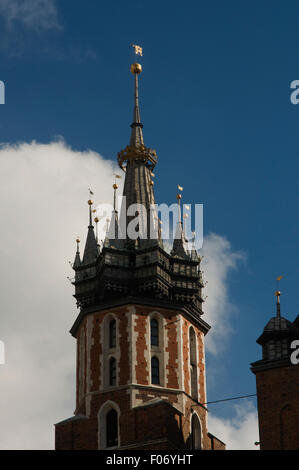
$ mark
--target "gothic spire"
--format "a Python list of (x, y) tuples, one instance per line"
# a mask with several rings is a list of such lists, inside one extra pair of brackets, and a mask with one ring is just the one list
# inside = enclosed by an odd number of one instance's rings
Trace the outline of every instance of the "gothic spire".
[[(153, 213), (152, 207), (155, 203), (153, 187), (153, 182), (151, 178), (152, 171), (157, 161), (156, 152), (152, 149), (144, 147), (142, 128), (143, 126), (140, 119), (139, 101), (138, 92), (138, 75), (142, 72), (142, 68), (140, 64), (136, 62), (131, 65), (130, 69), (134, 77), (135, 91), (133, 121), (130, 142), (129, 146), (119, 152), (118, 157), (119, 166), (126, 172), (123, 194), (125, 203), (127, 209), (131, 208), (132, 214), (136, 204), (142, 206), (142, 211), (136, 210), (139, 214), (139, 222), (135, 232), (139, 233), (136, 240), (127, 234), (126, 239), (126, 245), (131, 247), (143, 246), (155, 243), (161, 238), (158, 230), (156, 230), (156, 219)], [(120, 221), (125, 220), (125, 227), (128, 228), (131, 221), (134, 223), (135, 216), (125, 214), (123, 204), (120, 215)], [(142, 55), (142, 49), (138, 46), (133, 46), (135, 49), (135, 53)], [(154, 227), (154, 237), (152, 234), (151, 227)]]
[(78, 236), (76, 240), (77, 248), (77, 249), (74, 262), (73, 265), (73, 269), (74, 269), (78, 268), (81, 264), (80, 254), (79, 247), (80, 240)]
[(181, 211), (181, 207), (180, 203), (181, 199), (181, 194), (177, 194), (178, 208), (178, 219), (172, 251), (172, 255), (177, 256), (183, 258), (187, 258), (188, 254), (185, 247), (186, 243), (185, 241), (185, 237), (182, 220)]
[(96, 238), (94, 232), (94, 228), (92, 222), (92, 210), (91, 208), (93, 203), (91, 199), (88, 200), (89, 210), (89, 223), (87, 236), (84, 253), (83, 258), (83, 262), (84, 264), (88, 264), (92, 262), (96, 259), (98, 255), (98, 251)]

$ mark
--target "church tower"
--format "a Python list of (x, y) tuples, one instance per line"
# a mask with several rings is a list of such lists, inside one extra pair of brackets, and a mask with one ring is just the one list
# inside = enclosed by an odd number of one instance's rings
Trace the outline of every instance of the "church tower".
[(272, 317), (265, 327), (261, 336), (257, 339), (257, 343), (262, 346), (262, 359), (251, 364), (251, 369), (256, 377), (260, 443), (260, 450), (299, 450), (299, 365), (297, 360), (295, 364), (291, 357), (296, 355), (291, 346), (293, 342), (299, 340), (299, 316), (292, 322), (281, 316), (280, 291), (277, 291), (276, 316)]
[[(156, 151), (145, 146), (139, 106), (138, 79), (143, 68), (136, 62), (130, 67), (134, 78), (134, 112), (129, 145), (118, 153), (118, 162), (125, 174), (123, 195), (126, 199), (126, 209), (123, 204), (119, 215), (115, 203), (117, 184), (114, 184), (114, 207), (109, 230), (102, 246), (98, 245), (92, 218), (92, 200), (89, 200), (89, 225), (83, 257), (79, 253), (79, 239), (73, 268), (75, 272), (74, 287), (79, 314), (70, 331), (77, 343), (77, 363), (76, 408), (73, 417), (56, 424), (56, 449), (117, 449), (121, 450), (224, 449), (225, 445), (207, 430), (207, 421), (204, 338), (211, 327), (203, 320), (202, 302), (203, 284), (199, 257), (195, 249), (187, 250), (181, 215), (178, 220), (176, 237), (170, 254), (164, 249), (158, 217), (153, 207), (155, 200), (152, 176), (157, 160)], [(140, 235), (136, 239), (129, 233), (134, 222), (133, 213), (127, 210), (136, 204), (142, 213), (136, 228)], [(180, 210), (180, 193), (177, 204)]]

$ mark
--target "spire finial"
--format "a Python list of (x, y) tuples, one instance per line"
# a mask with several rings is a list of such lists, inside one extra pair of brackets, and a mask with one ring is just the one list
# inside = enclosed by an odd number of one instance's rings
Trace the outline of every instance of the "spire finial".
[[(188, 256), (185, 249), (185, 237), (183, 231), (183, 227), (181, 211), (181, 200), (182, 196), (179, 192), (176, 197), (177, 198), (178, 206), (178, 218), (176, 230), (173, 245), (172, 254), (180, 257), (185, 258)], [(177, 185), (179, 191), (183, 191), (183, 187)]]
[(88, 201), (89, 209), (89, 227), (90, 227), (94, 226), (92, 224), (92, 206), (93, 202), (90, 198)]
[(135, 147), (139, 147), (144, 144), (143, 137), (142, 128), (143, 126), (141, 122), (140, 115), (139, 105), (138, 86), (138, 76), (142, 71), (142, 66), (137, 61), (137, 55), (142, 56), (142, 48), (136, 44), (132, 44), (133, 49), (134, 47), (136, 61), (132, 64), (130, 68), (131, 72), (135, 77), (135, 97), (134, 106), (133, 121), (131, 125), (132, 131), (131, 133), (130, 146)]
[[(277, 317), (280, 317), (280, 297), (281, 293), (278, 287), (275, 293), (276, 298), (277, 297), (276, 309), (276, 313)], [(277, 288), (279, 283), (279, 282), (283, 277), (284, 276), (280, 276), (278, 277), (277, 278)]]
[(121, 176), (117, 174), (114, 174), (114, 182), (113, 187), (112, 185), (114, 191), (113, 206), (114, 212), (117, 212), (116, 201), (116, 193), (119, 186), (116, 182), (116, 179), (121, 179)]
[(281, 293), (278, 289), (275, 293), (275, 295), (277, 298), (276, 309), (276, 313), (277, 317), (280, 317), (280, 297)]
[(96, 225), (96, 241), (98, 245), (98, 226), (99, 218), (96, 216), (94, 219), (94, 221)]
[(106, 219), (106, 234), (110, 233), (109, 232), (109, 224), (111, 219), (108, 217)]
[[(178, 202), (178, 220), (180, 224), (182, 224), (181, 209), (181, 200), (182, 196), (181, 193), (178, 193), (176, 197)], [(183, 187), (179, 185), (177, 185), (178, 190), (181, 192), (183, 191)]]
[(178, 205), (178, 221), (181, 225), (182, 222), (181, 217), (181, 201), (182, 195), (178, 193), (176, 197)]
[(88, 201), (89, 209), (89, 227), (92, 227), (93, 226), (92, 221), (92, 208), (93, 202), (91, 198), (94, 194), (93, 192), (89, 187), (89, 193), (90, 197)]
[(76, 238), (77, 250), (77, 254), (80, 254), (79, 247), (80, 242), (80, 238), (78, 237)]

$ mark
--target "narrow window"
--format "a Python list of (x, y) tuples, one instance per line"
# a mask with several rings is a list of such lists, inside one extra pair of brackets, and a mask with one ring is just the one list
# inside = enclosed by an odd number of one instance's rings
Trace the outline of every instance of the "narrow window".
[(152, 357), (151, 362), (151, 370), (152, 384), (157, 384), (158, 386), (160, 382), (159, 375), (159, 361), (156, 357)]
[(116, 359), (112, 357), (111, 356), (109, 363), (109, 385), (111, 386), (115, 386), (116, 384)]
[(196, 450), (200, 450), (201, 448), (201, 428), (199, 420), (196, 414), (193, 414), (191, 421), (191, 440), (190, 445), (191, 443), (191, 449)]
[(191, 396), (194, 400), (198, 401), (198, 379), (197, 375), (196, 348), (197, 347), (196, 343), (196, 339), (195, 332), (193, 328), (190, 328), (189, 333), (189, 345), (190, 353), (189, 351), (190, 368), (190, 372), (191, 392)]
[(158, 335), (158, 322), (156, 319), (152, 319), (151, 322), (151, 345), (154, 346), (158, 346), (159, 342)]
[(115, 348), (116, 346), (116, 319), (115, 321), (114, 319), (110, 321), (109, 326), (109, 347), (111, 348)]
[(118, 419), (117, 412), (113, 409), (112, 409), (107, 413), (106, 418), (106, 447), (113, 447), (118, 446)]

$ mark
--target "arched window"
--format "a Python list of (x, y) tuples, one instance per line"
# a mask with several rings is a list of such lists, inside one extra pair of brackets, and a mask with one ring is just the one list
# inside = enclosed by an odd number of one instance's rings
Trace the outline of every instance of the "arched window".
[(112, 409), (107, 413), (106, 418), (106, 446), (107, 448), (111, 447), (115, 447), (118, 446), (118, 417), (117, 413), (115, 409)]
[(156, 384), (158, 385), (160, 384), (159, 369), (159, 361), (156, 357), (152, 357), (151, 362), (151, 380), (152, 384)]
[(201, 448), (201, 427), (200, 422), (198, 417), (195, 413), (192, 415), (191, 422), (191, 434), (190, 445), (191, 449), (196, 450), (200, 450)]
[(116, 384), (116, 367), (117, 363), (115, 358), (113, 357), (111, 357), (109, 361), (109, 385), (111, 386), (115, 386)]
[(118, 404), (109, 400), (108, 399), (101, 407), (98, 413), (98, 449), (105, 449), (115, 447), (119, 447), (121, 444), (121, 438), (119, 430), (119, 426), (120, 416), (121, 413)]
[(115, 348), (116, 346), (116, 320), (112, 319), (109, 324), (109, 348)]
[(190, 369), (190, 375), (191, 391), (191, 395), (193, 399), (197, 401), (198, 399), (198, 387), (197, 368), (197, 364), (196, 343), (196, 338), (194, 329), (191, 327), (189, 331), (189, 345), (190, 353), (189, 351)]
[(155, 319), (151, 319), (150, 325), (151, 327), (151, 345), (154, 346), (158, 346), (159, 344), (159, 328), (158, 321)]

